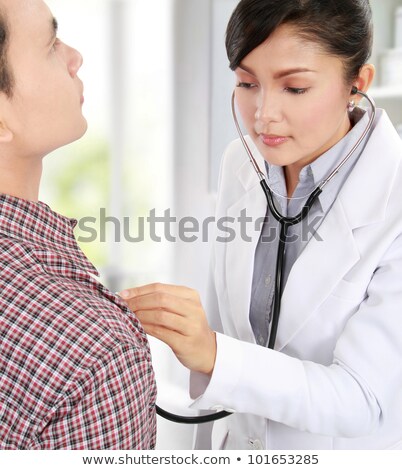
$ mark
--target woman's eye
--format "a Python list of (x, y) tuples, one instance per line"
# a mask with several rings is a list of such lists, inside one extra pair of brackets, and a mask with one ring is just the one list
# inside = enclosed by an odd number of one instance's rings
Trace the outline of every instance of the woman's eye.
[(306, 93), (308, 90), (308, 88), (300, 88), (288, 87), (284, 89), (293, 94), (300, 95)]
[(237, 87), (241, 88), (250, 89), (256, 87), (257, 85), (253, 83), (241, 82), (240, 81), (237, 85)]

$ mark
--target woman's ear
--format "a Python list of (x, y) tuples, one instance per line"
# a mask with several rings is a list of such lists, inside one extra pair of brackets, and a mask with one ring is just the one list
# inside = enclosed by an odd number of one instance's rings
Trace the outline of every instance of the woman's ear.
[[(370, 87), (373, 81), (375, 74), (375, 68), (373, 64), (365, 64), (361, 69), (357, 78), (352, 85), (356, 86), (359, 91), (366, 93)], [(353, 98), (357, 103), (361, 98), (361, 96), (355, 94)]]

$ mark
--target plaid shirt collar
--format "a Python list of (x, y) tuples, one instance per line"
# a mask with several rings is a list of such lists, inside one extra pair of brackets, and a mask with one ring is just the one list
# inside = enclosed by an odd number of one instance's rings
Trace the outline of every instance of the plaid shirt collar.
[(10, 195), (0, 194), (0, 236), (3, 236), (30, 243), (38, 247), (55, 252), (60, 253), (76, 267), (93, 274), (97, 276), (99, 275), (95, 268), (87, 259), (79, 247), (74, 236), (73, 230), (77, 224), (77, 220), (65, 217), (51, 210), (49, 206), (42, 202), (34, 202), (18, 198)]

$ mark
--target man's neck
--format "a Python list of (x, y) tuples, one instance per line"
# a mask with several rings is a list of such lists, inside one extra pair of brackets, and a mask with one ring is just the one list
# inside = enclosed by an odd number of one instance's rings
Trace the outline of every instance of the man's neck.
[(3, 159), (0, 155), (0, 193), (6, 194), (23, 199), (37, 202), (39, 195), (39, 188), (42, 172), (42, 160), (29, 163), (16, 160), (11, 162), (5, 158)]

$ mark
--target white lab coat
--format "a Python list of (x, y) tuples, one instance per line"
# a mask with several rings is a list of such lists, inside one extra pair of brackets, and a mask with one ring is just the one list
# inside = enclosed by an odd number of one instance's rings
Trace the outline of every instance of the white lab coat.
[[(275, 351), (256, 345), (249, 321), (249, 311), (255, 249), (259, 236), (259, 230), (247, 230), (253, 241), (243, 241), (240, 236), (228, 243), (214, 242), (212, 260), (212, 285), (210, 298), (206, 308), (213, 328), (220, 332), (217, 336), (217, 359), (211, 380), (202, 374), (191, 374), (191, 394), (194, 399), (193, 409), (234, 410), (235, 414), (215, 424), (212, 434), (212, 448), (241, 449), (402, 449), (402, 144), (387, 115), (379, 110), (373, 132), (364, 151), (318, 231), (321, 241), (312, 238), (292, 268), (283, 294), (281, 312)], [(222, 166), (216, 218), (238, 217), (243, 208), (253, 220), (265, 215), (266, 201), (257, 177), (239, 141), (235, 141), (227, 149)], [(209, 425), (201, 425), (198, 431), (198, 440), (204, 448)], [(262, 157), (249, 140), (260, 167), (264, 168)], [(216, 235), (227, 236), (222, 231)]]

